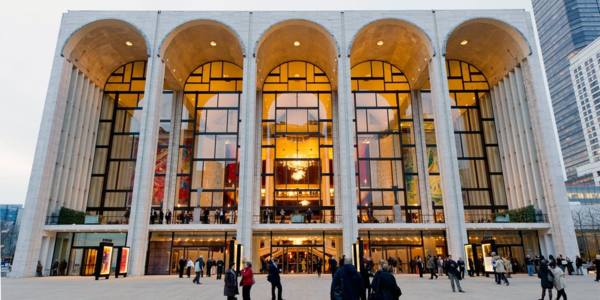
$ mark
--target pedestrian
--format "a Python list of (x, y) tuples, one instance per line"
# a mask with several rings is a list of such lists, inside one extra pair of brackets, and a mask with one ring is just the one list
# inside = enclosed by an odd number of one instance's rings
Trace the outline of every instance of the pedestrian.
[(574, 271), (573, 262), (569, 257), (566, 257), (566, 266), (568, 273), (568, 275), (573, 275)]
[(241, 271), (242, 281), (241, 279), (242, 290), (242, 294), (243, 300), (251, 300), (250, 295), (250, 293), (252, 285), (254, 285), (255, 281), (253, 277), (252, 264), (250, 261), (246, 261), (244, 267)]
[(389, 272), (389, 266), (385, 260), (380, 260), (379, 265), (379, 271), (377, 271), (374, 277), (371, 285), (373, 289), (373, 295), (379, 296), (379, 299), (386, 300), (397, 300), (402, 294), (394, 276)]
[(417, 261), (417, 265), (420, 277), (421, 278), (423, 278), (423, 275), (424, 265), (420, 257), (421, 256), (418, 256)]
[(221, 224), (224, 224), (225, 222), (225, 214), (223, 209), (222, 207), (219, 211), (220, 221)]
[(559, 254), (556, 260), (556, 264), (563, 272), (563, 274), (566, 270), (566, 261), (563, 257), (562, 254)]
[(306, 267), (306, 261), (304, 258), (301, 263), (301, 271), (302, 273), (306, 273), (307, 272)]
[(441, 277), (444, 273), (443, 272), (444, 265), (444, 262), (441, 256), (438, 256), (437, 267), (438, 265), (438, 272), (437, 272)]
[(596, 276), (595, 280), (596, 282), (600, 282), (600, 255), (596, 255), (596, 258), (594, 262), (596, 272)]
[(540, 300), (544, 300), (546, 293), (546, 289), (548, 292), (549, 298), (547, 299), (552, 300), (552, 290), (553, 286), (554, 276), (551, 270), (549, 270), (548, 265), (543, 255), (539, 255), (539, 262), (540, 266), (538, 272), (538, 276), (541, 280), (542, 296)]
[(42, 270), (43, 272), (43, 267), (40, 260), (39, 262), (38, 260), (38, 263), (36, 269), (36, 273), (37, 277), (43, 277)]
[(52, 276), (56, 276), (58, 275), (58, 271), (59, 265), (58, 259), (56, 259), (54, 263), (52, 265)]
[(205, 264), (203, 260), (203, 256), (202, 255), (196, 260), (195, 265), (195, 271), (196, 275), (193, 281), (193, 283), (200, 284), (200, 276), (203, 272), (203, 270), (205, 266)]
[(219, 280), (221, 279), (224, 267), (224, 263), (221, 259), (221, 257), (219, 257), (217, 263), (216, 262), (217, 270), (217, 278), (215, 279)]
[(322, 267), (323, 262), (321, 258), (319, 257), (317, 257), (317, 260), (315, 266), (317, 271), (318, 277), (319, 278), (321, 277)]
[(158, 223), (160, 224), (163, 224), (164, 214), (163, 210), (161, 210), (163, 209), (159, 210), (159, 216), (158, 221), (159, 219)]
[(225, 297), (226, 295), (228, 300), (235, 300), (236, 298), (235, 296), (239, 294), (239, 290), (238, 289), (236, 272), (234, 270), (235, 267), (235, 263), (231, 263), (229, 268), (226, 272), (225, 274), (224, 287), (224, 295)]
[(155, 222), (156, 217), (156, 213), (154, 209), (151, 210), (150, 219), (150, 224), (154, 224)]
[(333, 255), (329, 261), (329, 270), (331, 271), (332, 277), (333, 278), (335, 273), (337, 270), (337, 262), (334, 256)]
[(171, 213), (170, 209), (167, 209), (167, 211), (165, 215), (165, 219), (167, 224), (171, 224), (172, 215), (172, 211)]
[(179, 278), (183, 278), (183, 272), (186, 267), (186, 263), (187, 264), (185, 259), (182, 255), (179, 261)]
[(373, 275), (369, 270), (367, 264), (367, 260), (363, 261), (362, 266), (360, 269), (360, 273), (363, 283), (364, 286), (367, 292), (367, 296), (371, 294), (371, 288), (370, 277), (373, 277)]
[(439, 278), (438, 277), (437, 273), (436, 275), (435, 264), (435, 259), (430, 255), (428, 255), (428, 259), (427, 266), (430, 270), (431, 275), (429, 279), (432, 280), (435, 275), (435, 279)]
[(309, 207), (307, 213), (306, 211), (307, 222), (310, 223), (311, 223), (313, 213)]
[(220, 221), (220, 213), (219, 209), (216, 209), (215, 212), (214, 216), (215, 222), (215, 224), (218, 224)]
[(509, 258), (508, 257), (504, 257), (502, 260), (504, 264), (505, 268), (505, 269), (506, 278), (511, 278), (511, 274), (513, 270), (512, 269), (512, 264)]
[(339, 268), (343, 267), (343, 266), (345, 263), (345, 255), (343, 255), (340, 259), (338, 265)]
[(208, 224), (210, 223), (209, 220), (209, 215), (210, 213), (208, 207), (206, 207), (203, 212), (203, 218), (204, 218), (203, 222), (204, 224)]
[(529, 276), (533, 276), (533, 262), (530, 256), (531, 255), (527, 255), (525, 259), (526, 269), (527, 267), (527, 272)]
[(351, 258), (344, 258), (344, 263), (335, 274), (331, 284), (330, 295), (332, 300), (337, 299), (340, 295), (343, 300), (366, 300), (365, 286), (364, 286), (362, 277), (357, 271), (356, 267), (352, 263)]
[(580, 275), (583, 276), (583, 271), (582, 267), (583, 265), (583, 261), (578, 254), (576, 257), (575, 263), (576, 269), (576, 275)]
[(368, 223), (373, 223), (373, 213), (370, 207), (367, 212)]
[[(209, 257), (206, 262), (206, 276), (209, 277), (211, 276), (211, 270), (214, 263), (214, 261)], [(203, 273), (200, 273), (201, 277), (203, 277)]]
[(475, 267), (474, 262), (472, 256), (469, 256), (468, 259), (468, 274), (470, 277), (474, 277), (474, 273)]
[(506, 266), (504, 260), (500, 257), (498, 256), (494, 258), (494, 262), (493, 263), (498, 280), (497, 279), (497, 284), (501, 284), (501, 282), (503, 279), (505, 283), (508, 287), (509, 283), (509, 282), (505, 276)]
[(190, 278), (191, 272), (191, 268), (194, 267), (194, 264), (190, 257), (188, 257), (188, 260), (186, 266), (186, 273), (188, 278)]
[(62, 259), (64, 260), (61, 262), (59, 268), (61, 277), (62, 275), (66, 275), (65, 270), (66, 272), (67, 264), (66, 259)]
[(567, 296), (565, 290), (567, 282), (566, 283), (565, 273), (553, 263), (552, 262), (549, 266), (554, 276), (554, 280), (553, 282), (555, 287), (557, 291), (557, 296), (556, 300), (557, 300), (561, 299), (561, 295), (565, 300), (567, 300)]
[(229, 223), (231, 224), (235, 224), (235, 219), (236, 215), (235, 214), (235, 210), (231, 210), (229, 214)]
[(462, 259), (462, 257), (459, 257), (457, 262), (459, 269), (460, 274), (460, 278), (461, 280), (464, 279), (465, 271), (465, 263)]
[(280, 224), (283, 224), (285, 220), (285, 212), (282, 208), (280, 211)]
[(402, 270), (403, 264), (402, 260), (399, 256), (398, 258), (398, 262), (399, 270), (402, 274), (403, 272), (403, 268)]
[(448, 254), (447, 259), (447, 260), (445, 264), (446, 271), (448, 276), (449, 276), (453, 292), (455, 292), (455, 283), (458, 288), (458, 291), (462, 293), (466, 293), (461, 289), (459, 276), (460, 276), (459, 272), (457, 268), (457, 264), (456, 262), (452, 260), (452, 256)]
[(125, 212), (124, 215), (125, 222), (123, 223), (128, 224), (129, 224), (130, 212), (130, 208), (128, 207)]
[(267, 279), (271, 284), (271, 290), (272, 300), (276, 300), (275, 295), (275, 289), (279, 290), (278, 291), (277, 296), (277, 300), (283, 300), (282, 297), (282, 288), (280, 276), (281, 270), (278, 268), (279, 260), (275, 258), (269, 266), (269, 273), (267, 277)]

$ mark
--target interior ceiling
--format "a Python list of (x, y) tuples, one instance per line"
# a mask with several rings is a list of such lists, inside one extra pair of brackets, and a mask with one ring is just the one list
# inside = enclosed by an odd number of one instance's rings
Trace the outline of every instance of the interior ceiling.
[[(82, 71), (99, 86), (103, 88), (109, 76), (118, 68), (127, 63), (140, 60), (148, 60), (148, 55), (146, 41), (143, 35), (132, 25), (123, 21), (117, 20), (101, 20), (89, 24), (81, 28), (71, 36), (64, 46), (61, 54)], [(126, 46), (126, 41), (132, 42), (133, 46)]]
[[(317, 24), (303, 20), (289, 20), (277, 24), (267, 30), (261, 37), (256, 47), (256, 56), (258, 69), (257, 84), (258, 90), (262, 90), (262, 83), (270, 71), (282, 64), (289, 61), (304, 61), (309, 62), (322, 69), (331, 80), (332, 89), (336, 89), (337, 83), (337, 68), (338, 48), (332, 36), (324, 28)], [(300, 46), (293, 46), (296, 41), (300, 42)]]
[[(350, 54), (351, 66), (369, 60), (379, 60), (388, 62), (400, 69), (405, 74), (413, 88), (423, 84), (428, 78), (427, 68), (428, 62), (435, 53), (429, 39), (419, 28), (407, 22), (394, 19), (386, 19), (373, 22), (366, 26), (358, 32), (352, 43)], [(382, 45), (377, 44), (382, 41)]]
[[(462, 60), (471, 64), (478, 68), (486, 77), (490, 85), (493, 86), (524, 59), (531, 53), (528, 43), (518, 31), (506, 24), (499, 21), (487, 19), (475, 19), (466, 22), (457, 27), (451, 34), (446, 42), (445, 57), (447, 60), (452, 59)], [(469, 41), (466, 45), (460, 45), (463, 40)]]
[[(235, 32), (227, 26), (221, 23), (210, 20), (196, 20), (184, 24), (171, 32), (165, 39), (160, 50), (160, 55), (165, 64), (165, 80), (167, 85), (174, 90), (182, 90), (188, 76), (197, 68), (206, 63), (214, 61), (227, 61), (243, 67), (244, 52), (242, 44)], [(216, 42), (216, 46), (211, 45), (212, 41)]]

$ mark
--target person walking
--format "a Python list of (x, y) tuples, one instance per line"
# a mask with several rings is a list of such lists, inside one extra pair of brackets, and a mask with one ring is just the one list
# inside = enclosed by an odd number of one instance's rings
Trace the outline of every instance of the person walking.
[(530, 256), (531, 255), (527, 255), (525, 259), (526, 269), (527, 267), (527, 272), (529, 276), (533, 276), (533, 262)]
[(510, 259), (508, 257), (504, 257), (502, 260), (504, 264), (505, 268), (505, 272), (506, 278), (512, 278), (511, 275), (512, 271), (513, 272), (512, 268), (512, 264)]
[(394, 276), (389, 272), (389, 266), (384, 260), (380, 260), (379, 265), (379, 271), (377, 271), (374, 277), (371, 285), (373, 289), (373, 295), (379, 296), (379, 299), (386, 300), (397, 300), (402, 294)]
[(439, 278), (438, 277), (437, 273), (436, 275), (435, 264), (435, 259), (430, 255), (428, 255), (428, 259), (427, 266), (429, 268), (431, 275), (429, 279), (432, 280), (435, 275), (435, 279)]
[(501, 284), (502, 280), (503, 280), (508, 287), (509, 283), (509, 282), (505, 276), (506, 267), (505, 263), (503, 259), (497, 256), (494, 261), (493, 263), (497, 277), (497, 284)]
[(239, 290), (238, 289), (236, 272), (234, 271), (235, 265), (235, 263), (231, 263), (229, 268), (226, 272), (225, 274), (224, 287), (224, 296), (227, 296), (227, 300), (235, 300), (236, 298), (235, 296), (239, 294)]
[(446, 271), (451, 283), (452, 289), (454, 293), (455, 291), (455, 284), (460, 293), (465, 293), (462, 289), (460, 285), (460, 276), (459, 272), (457, 268), (457, 264), (456, 262), (452, 260), (452, 256), (448, 254), (447, 260), (445, 264)]
[(242, 290), (242, 294), (243, 300), (251, 300), (250, 295), (251, 288), (255, 281), (254, 281), (252, 268), (252, 264), (250, 261), (246, 261), (244, 267), (241, 271), (242, 281), (241, 279)]
[(315, 264), (316, 269), (318, 276), (319, 279), (321, 277), (322, 267), (323, 262), (321, 258), (319, 257), (317, 257), (317, 260)]
[(38, 260), (38, 263), (36, 269), (36, 273), (37, 277), (44, 277), (42, 273), (43, 271), (43, 267), (40, 260), (39, 262)]
[(367, 300), (366, 297), (365, 288), (362, 277), (357, 271), (356, 267), (352, 263), (351, 258), (344, 258), (344, 263), (336, 273), (332, 281), (330, 291), (330, 296), (332, 300), (337, 299), (341, 295), (343, 300)]
[(552, 292), (554, 276), (552, 272), (548, 267), (548, 265), (543, 255), (539, 255), (539, 262), (540, 266), (538, 272), (538, 276), (541, 280), (542, 294), (540, 300), (544, 300), (547, 290), (548, 292), (549, 300), (552, 300)]
[(180, 260), (179, 261), (179, 278), (183, 278), (183, 273), (187, 263), (184, 257), (185, 256), (181, 256)]
[(190, 257), (189, 256), (186, 266), (186, 273), (188, 278), (190, 278), (191, 272), (191, 268), (194, 267), (194, 264)]
[(460, 278), (461, 280), (464, 279), (465, 271), (465, 263), (462, 258), (463, 257), (459, 257), (457, 262), (459, 269), (460, 274)]
[(596, 272), (596, 276), (595, 280), (596, 282), (600, 282), (600, 255), (596, 255), (596, 258), (594, 262)]
[(550, 263), (549, 266), (554, 276), (554, 280), (553, 282), (555, 287), (557, 291), (557, 296), (556, 300), (557, 300), (561, 299), (561, 295), (565, 300), (567, 300), (567, 296), (565, 290), (567, 282), (566, 281), (565, 274), (560, 267), (558, 269), (554, 263)]
[(364, 286), (367, 292), (367, 296), (371, 294), (371, 289), (372, 287), (370, 281), (370, 277), (373, 277), (373, 275), (369, 270), (368, 265), (368, 261), (364, 260), (360, 269), (360, 273), (363, 283)]
[(334, 277), (335, 273), (337, 270), (337, 262), (334, 256), (333, 255), (329, 261), (329, 268), (331, 272), (332, 276), (332, 278)]
[(203, 272), (204, 266), (205, 264), (203, 260), (203, 256), (201, 255), (196, 261), (194, 265), (196, 275), (193, 281), (193, 283), (197, 284), (201, 284), (200, 281), (200, 277)]
[(563, 254), (559, 254), (556, 260), (556, 264), (563, 272), (564, 273), (566, 269), (566, 262), (562, 255)]
[[(271, 292), (272, 300), (283, 300), (282, 297), (282, 288), (280, 276), (281, 270), (278, 268), (279, 260), (275, 258), (269, 266), (269, 273), (267, 277), (267, 279), (271, 284)], [(275, 289), (278, 289), (277, 298), (275, 298)]]
[(224, 263), (219, 256), (217, 263), (216, 262), (217, 270), (217, 280), (220, 280), (223, 272), (224, 267)]
[[(209, 277), (211, 276), (211, 270), (214, 263), (214, 261), (209, 257), (206, 262), (206, 276)], [(203, 273), (201, 273), (201, 277), (203, 277)]]
[(583, 275), (583, 271), (582, 267), (583, 265), (583, 261), (578, 254), (576, 257), (575, 263), (576, 271), (576, 275)]

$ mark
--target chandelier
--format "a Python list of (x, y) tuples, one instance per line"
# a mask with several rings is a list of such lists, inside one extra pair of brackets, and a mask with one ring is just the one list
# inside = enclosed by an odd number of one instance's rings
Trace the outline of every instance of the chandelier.
[[(302, 179), (306, 176), (306, 172), (309, 166), (311, 166), (315, 163), (311, 161), (297, 160), (293, 161), (287, 161), (287, 168), (291, 170), (294, 173), (291, 175), (292, 179), (297, 180), (297, 181)], [(308, 159), (307, 155), (299, 154), (289, 154), (285, 157), (293, 159)]]

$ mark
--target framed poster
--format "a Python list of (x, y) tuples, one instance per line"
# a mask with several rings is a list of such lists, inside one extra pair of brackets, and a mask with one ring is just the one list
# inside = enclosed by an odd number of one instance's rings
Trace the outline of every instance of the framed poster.
[(469, 271), (473, 271), (470, 264), (469, 263), (469, 258), (471, 258), (474, 262), (475, 260), (475, 259), (473, 251), (473, 246), (469, 244), (468, 244), (464, 246), (465, 250), (466, 262), (465, 261), (466, 267), (466, 269)]
[(485, 273), (486, 272), (494, 273), (493, 265), (492, 248), (492, 244), (490, 243), (484, 243), (481, 245), (482, 249), (482, 255), (483, 257)]
[(102, 250), (102, 263), (100, 273), (100, 275), (109, 275), (111, 270), (111, 267), (113, 248), (112, 246), (104, 246)]
[(121, 256), (119, 268), (119, 273), (126, 273), (128, 272), (128, 268), (129, 248), (123, 247), (121, 250)]

